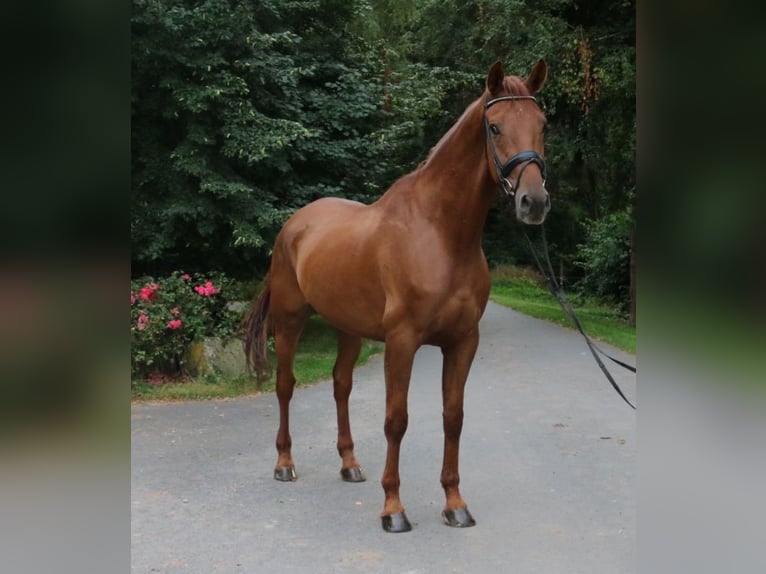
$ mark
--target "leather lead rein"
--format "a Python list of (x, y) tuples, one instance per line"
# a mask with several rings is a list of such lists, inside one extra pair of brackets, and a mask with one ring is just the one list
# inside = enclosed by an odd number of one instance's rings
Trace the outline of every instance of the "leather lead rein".
[(549, 257), (544, 227), (540, 224), (543, 250), (548, 269), (547, 273), (539, 259), (533, 244), (525, 230), (524, 235), (537, 265), (547, 282), (549, 290), (559, 303), (572, 322), (584, 338), (596, 362), (612, 386), (622, 399), (632, 408), (636, 410), (635, 406), (628, 400), (598, 355), (600, 353), (622, 367), (635, 373), (638, 372), (636, 368), (613, 357), (598, 347), (585, 332), (570, 303), (564, 294), (563, 290), (556, 280)]

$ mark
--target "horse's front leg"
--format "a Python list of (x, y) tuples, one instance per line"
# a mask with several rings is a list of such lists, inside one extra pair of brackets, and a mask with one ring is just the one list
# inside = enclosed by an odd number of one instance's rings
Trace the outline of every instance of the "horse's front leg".
[(442, 348), (443, 358), (443, 374), (442, 381), (443, 403), (444, 453), (441, 482), (445, 492), (446, 502), (442, 515), (446, 524), (456, 527), (468, 527), (476, 524), (459, 492), (459, 444), (463, 421), (464, 387), (478, 344), (478, 325), (469, 335), (457, 342)]
[(386, 391), (386, 411), (384, 429), (387, 442), (387, 455), (381, 483), (385, 494), (385, 503), (381, 516), (383, 529), (389, 532), (406, 532), (412, 528), (406, 516), (399, 495), (400, 480), (399, 473), (399, 463), (400, 445), (407, 428), (408, 422), (407, 397), (414, 355), (418, 346), (415, 337), (408, 333), (402, 333), (386, 337), (384, 360)]

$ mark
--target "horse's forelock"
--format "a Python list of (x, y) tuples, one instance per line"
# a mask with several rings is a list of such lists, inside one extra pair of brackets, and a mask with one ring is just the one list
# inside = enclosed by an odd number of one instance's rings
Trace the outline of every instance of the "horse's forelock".
[(531, 95), (523, 79), (517, 76), (506, 76), (503, 81), (503, 88), (507, 93), (503, 95), (520, 96), (527, 96)]

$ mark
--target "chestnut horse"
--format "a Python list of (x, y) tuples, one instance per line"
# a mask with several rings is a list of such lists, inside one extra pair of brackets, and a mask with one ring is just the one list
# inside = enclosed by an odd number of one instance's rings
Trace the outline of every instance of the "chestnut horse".
[(551, 206), (544, 184), (543, 131), (545, 119), (533, 96), (546, 80), (547, 65), (540, 59), (525, 79), (505, 75), (499, 61), (488, 70), (485, 93), (471, 104), (414, 171), (400, 178), (379, 200), (369, 206), (340, 198), (322, 198), (300, 209), (285, 224), (275, 241), (267, 284), (244, 320), (247, 363), (261, 372), (268, 368), (266, 338), (273, 328), (277, 365), (276, 391), (280, 410), (275, 478), (284, 481), (296, 480), (289, 428), (289, 405), (295, 384), (293, 362), (299, 337), (311, 312), (317, 312), (338, 330), (337, 358), (333, 371), (338, 431), (337, 448), (342, 460), (341, 477), (351, 483), (366, 480), (355, 456), (349, 421), (348, 401), (352, 385), (352, 373), (364, 337), (385, 342), (384, 366), (386, 397), (384, 432), (387, 440), (387, 454), (381, 482), (386, 497), (381, 519), (385, 531), (400, 532), (411, 530), (399, 494), (399, 448), (408, 424), (407, 398), (414, 355), (421, 345), (438, 345), (443, 353), (442, 377), (444, 449), (441, 483), (447, 499), (442, 517), (449, 526), (467, 527), (476, 524), (459, 490), (458, 454), (463, 418), (464, 387), (479, 341), (478, 325), (490, 293), (490, 276), (481, 243), (487, 214), (499, 185), (514, 200), (517, 219), (526, 224), (541, 224)]

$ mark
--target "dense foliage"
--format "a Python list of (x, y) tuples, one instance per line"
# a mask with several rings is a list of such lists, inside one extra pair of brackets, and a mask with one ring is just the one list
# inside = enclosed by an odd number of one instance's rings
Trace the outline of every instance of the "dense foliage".
[(577, 285), (578, 289), (614, 304), (627, 313), (629, 301), (628, 284), (625, 280), (630, 274), (630, 231), (631, 221), (628, 213), (623, 211), (610, 214), (599, 220), (589, 222), (584, 243), (578, 246), (578, 258), (574, 263), (585, 271)]
[[(411, 145), (420, 116), (439, 112), (441, 82), (433, 69), (421, 69), (415, 78), (400, 78), (395, 90), (384, 95), (383, 66), (377, 47), (346, 31), (346, 24), (357, 17), (355, 4), (346, 1), (244, 2), (213, 0), (199, 2), (134, 0), (133, 33), (133, 203), (131, 232), (136, 270), (165, 270), (180, 267), (199, 270), (215, 267), (248, 274), (263, 270), (275, 233), (294, 209), (322, 196), (342, 196), (369, 202), (381, 193), (400, 168), (397, 160), (412, 154), (401, 151)], [(415, 85), (436, 87), (433, 92), (420, 99)]]
[[(635, 2), (596, 0), (310, 0), (237, 2), (233, 0), (133, 0), (132, 36), (133, 40), (133, 198), (131, 230), (135, 274), (218, 268), (236, 276), (251, 277), (266, 270), (271, 242), (283, 222), (295, 209), (321, 196), (342, 196), (370, 203), (399, 176), (413, 168), (482, 89), (487, 68), (500, 58), (509, 72), (525, 74), (540, 56), (549, 61), (549, 79), (539, 98), (550, 124), (546, 140), (553, 208), (547, 224), (556, 266), (585, 289), (594, 288), (587, 275), (597, 272), (587, 261), (594, 253), (593, 242), (612, 213), (631, 213), (635, 195)], [(500, 201), (487, 221), (485, 250), (491, 262), (529, 262), (518, 226)], [(630, 277), (619, 274), (617, 293), (624, 297)], [(630, 234), (632, 220), (612, 231)], [(630, 243), (622, 235), (615, 243), (623, 248)]]

